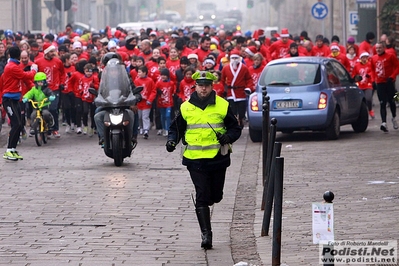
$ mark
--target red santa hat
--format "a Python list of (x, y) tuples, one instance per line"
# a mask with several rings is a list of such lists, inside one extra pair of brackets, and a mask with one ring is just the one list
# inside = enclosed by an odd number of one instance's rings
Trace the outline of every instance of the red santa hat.
[(280, 36), (283, 37), (289, 37), (290, 36), (287, 28), (283, 28), (281, 31), (281, 32)]
[(157, 36), (157, 32), (155, 31), (151, 31), (149, 35), (151, 36), (152, 35)]
[(330, 48), (330, 50), (340, 50), (339, 46), (337, 45), (331, 45)]
[(43, 50), (44, 54), (46, 54), (53, 50), (57, 49), (56, 48), (55, 46), (50, 44), (51, 43), (44, 43), (43, 46)]
[(240, 57), (240, 51), (236, 49), (233, 49), (230, 53), (230, 58), (235, 57)]
[(252, 56), (256, 55), (254, 54), (257, 53), (257, 50), (255, 46), (249, 46), (245, 48), (245, 52), (249, 55)]

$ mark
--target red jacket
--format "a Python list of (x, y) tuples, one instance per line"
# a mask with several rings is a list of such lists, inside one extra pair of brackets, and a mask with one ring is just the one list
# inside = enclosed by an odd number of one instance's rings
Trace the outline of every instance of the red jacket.
[[(248, 69), (252, 78), (254, 84), (254, 88), (255, 88), (258, 82), (260, 76), (265, 66), (265, 64), (263, 64), (256, 68), (254, 68), (254, 66), (249, 67), (249, 69)], [(252, 88), (251, 89), (252, 91)]]
[(138, 109), (140, 110), (151, 109), (152, 105), (147, 105), (147, 101), (151, 103), (154, 101), (157, 92), (155, 88), (155, 85), (152, 79), (148, 77), (144, 77), (146, 78), (136, 78), (133, 83), (137, 86), (141, 86), (144, 88), (141, 92), (142, 99), (137, 105)]
[(93, 73), (92, 76), (88, 77), (85, 75), (82, 76), (79, 81), (79, 92), (80, 90), (82, 94), (81, 97), (82, 101), (85, 102), (92, 103), (94, 100), (94, 95), (93, 95), (89, 92), (89, 88), (93, 88), (97, 90), (98, 90), (99, 85), (99, 81), (98, 76), (96, 73)]
[(368, 60), (366, 64), (362, 64), (361, 62), (357, 62), (354, 67), (352, 73), (352, 77), (354, 77), (357, 75), (361, 76), (362, 78), (363, 79), (359, 82), (358, 83), (359, 88), (362, 89), (372, 89), (373, 77), (371, 66), (371, 62), (369, 61)]
[[(22, 85), (22, 95), (23, 95), (31, 89), (34, 85), (33, 79), (27, 79), (26, 81), (25, 79)], [(30, 70), (30, 66), (34, 63), (31, 61), (29, 61), (28, 64), (25, 65), (20, 62), (19, 66), (23, 71), (26, 67), (27, 68)], [(25, 71), (27, 71), (26, 69)]]
[(216, 83), (213, 84), (213, 89), (216, 93), (219, 96), (223, 98), (225, 97), (225, 92), (224, 85), (220, 82)]
[(349, 73), (351, 69), (350, 61), (349, 63), (349, 61), (345, 54), (340, 53), (336, 56), (334, 57), (331, 52), (328, 56), (328, 57), (333, 58), (340, 62), (348, 71)]
[(70, 92), (73, 92), (73, 87), (72, 89), (69, 85), (69, 80), (70, 78), (73, 74), (76, 71), (75, 66), (71, 65), (72, 66), (66, 67), (64, 65), (65, 75), (65, 86), (63, 91), (61, 92), (66, 94)]
[(319, 47), (316, 45), (313, 46), (311, 52), (311, 56), (322, 57), (328, 57), (331, 52), (329, 48), (325, 45), (323, 43), (322, 47)]
[(211, 50), (207, 49), (209, 50), (206, 51), (201, 48), (199, 48), (192, 52), (198, 55), (198, 61), (199, 61), (201, 65), (202, 63), (205, 59), (210, 54)]
[(175, 60), (167, 59), (166, 63), (166, 67), (170, 72), (170, 74), (171, 72), (174, 76), (177, 69), (178, 70), (180, 67), (180, 60), (178, 59)]
[(158, 63), (151, 60), (145, 64), (148, 70), (148, 77), (150, 77), (154, 82), (155, 83), (157, 82), (157, 78), (158, 78), (157, 74), (158, 70)]
[(85, 75), (77, 71), (75, 71), (75, 73), (74, 71), (68, 81), (68, 90), (72, 91), (74, 94), (76, 98), (81, 98), (82, 93), (79, 89), (79, 83), (80, 79)]
[(283, 43), (282, 40), (279, 40), (273, 43), (269, 48), (269, 52), (272, 58), (271, 58), (272, 60), (282, 58), (284, 58), (285, 55), (289, 53), (289, 48), (291, 43), (294, 41), (289, 39), (286, 43)]
[(363, 54), (361, 53), (365, 52), (369, 53), (370, 57), (373, 56), (374, 52), (373, 46), (368, 42), (366, 41), (362, 41), (364, 42), (360, 43), (359, 48), (358, 55)]
[(221, 80), (222, 84), (226, 85), (228, 90), (227, 91), (227, 99), (232, 99), (236, 101), (241, 101), (246, 100), (245, 88), (249, 88), (253, 91), (254, 87), (253, 80), (250, 73), (248, 69), (244, 64), (240, 63), (241, 66), (235, 71), (239, 73), (233, 74), (231, 68), (232, 68), (231, 64), (225, 66), (222, 71), (221, 76)]
[(399, 62), (397, 58), (392, 54), (387, 53), (383, 53), (382, 55), (375, 54), (371, 59), (371, 67), (373, 75), (373, 78), (376, 83), (386, 83), (389, 77), (395, 80), (397, 75), (398, 75), (399, 69)]
[(58, 90), (60, 85), (64, 85), (66, 76), (65, 75), (64, 65), (60, 59), (55, 57), (50, 60), (47, 59), (43, 57), (44, 58), (40, 58), (35, 62), (38, 66), (38, 70), (45, 73), (47, 77), (48, 88), (49, 87), (52, 91)]
[(15, 94), (22, 94), (22, 87), (24, 81), (32, 81), (36, 72), (35, 70), (27, 71), (28, 72), (23, 71), (19, 65), (19, 61), (17, 60), (10, 59), (9, 63), (7, 63), (4, 69), (4, 72), (1, 77), (1, 97), (8, 93)]
[(157, 82), (155, 86), (157, 90), (158, 94), (157, 101), (157, 107), (162, 108), (164, 108), (173, 107), (174, 103), (173, 102), (173, 96), (175, 93), (176, 88), (174, 82), (169, 80), (167, 81), (162, 81), (162, 80)]
[(188, 79), (185, 77), (180, 83), (179, 89), (178, 96), (183, 102), (189, 99), (191, 95), (195, 90), (195, 82), (192, 78)]

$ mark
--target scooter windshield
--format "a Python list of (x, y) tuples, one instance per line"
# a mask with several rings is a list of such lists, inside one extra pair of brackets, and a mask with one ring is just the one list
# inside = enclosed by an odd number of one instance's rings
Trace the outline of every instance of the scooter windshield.
[(98, 96), (95, 100), (96, 106), (109, 107), (129, 106), (134, 104), (134, 97), (131, 91), (131, 87), (129, 78), (127, 72), (123, 63), (116, 59), (110, 59), (103, 71), (101, 76), (101, 80), (98, 93)]

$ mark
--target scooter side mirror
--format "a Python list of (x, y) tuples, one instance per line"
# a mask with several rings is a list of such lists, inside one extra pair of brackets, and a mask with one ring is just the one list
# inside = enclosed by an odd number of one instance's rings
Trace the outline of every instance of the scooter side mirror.
[(132, 91), (133, 94), (136, 95), (134, 94), (138, 94), (145, 88), (142, 86), (137, 86), (139, 87), (135, 87)]
[(98, 95), (98, 91), (97, 90), (93, 88), (89, 88), (88, 90), (90, 94), (91, 94), (97, 97)]

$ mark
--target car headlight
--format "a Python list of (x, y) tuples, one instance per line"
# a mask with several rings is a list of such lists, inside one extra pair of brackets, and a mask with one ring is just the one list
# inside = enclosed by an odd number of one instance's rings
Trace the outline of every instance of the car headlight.
[(110, 120), (112, 124), (117, 125), (121, 123), (123, 119), (123, 114), (120, 114), (116, 115), (110, 114)]

